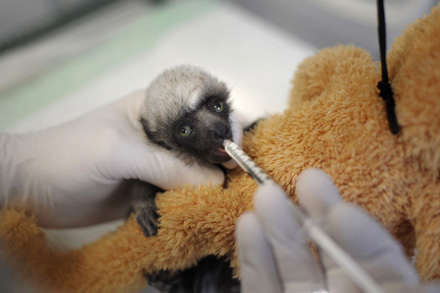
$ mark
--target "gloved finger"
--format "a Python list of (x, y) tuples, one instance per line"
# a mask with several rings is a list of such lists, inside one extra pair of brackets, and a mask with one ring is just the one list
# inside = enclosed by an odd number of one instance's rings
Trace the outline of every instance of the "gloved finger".
[(277, 275), (277, 268), (272, 253), (270, 245), (266, 238), (254, 213), (249, 212), (242, 215), (237, 222), (236, 233), (236, 237), (238, 249), (238, 254), (240, 265), (240, 269), (242, 292), (249, 293), (283, 292), (280, 281)]
[[(178, 187), (182, 187), (185, 185), (197, 185), (205, 183), (211, 183), (214, 185), (222, 184), (224, 180), (224, 174), (218, 167), (209, 164), (203, 165), (197, 163), (187, 164), (174, 157), (171, 157), (167, 154), (160, 153), (154, 156), (154, 164), (155, 170), (151, 172), (152, 169), (144, 170), (145, 173), (139, 175), (148, 175), (148, 181), (164, 189), (169, 189)], [(144, 166), (138, 166), (141, 168)]]
[(231, 112), (229, 116), (229, 122), (231, 127), (232, 135), (232, 139), (237, 145), (241, 145), (243, 133), (243, 128), (241, 124), (240, 124), (236, 115), (235, 112)]
[[(241, 146), (242, 137), (243, 133), (243, 128), (239, 122), (237, 117), (233, 111), (229, 116), (229, 122), (231, 127), (232, 137), (232, 141), (238, 145)], [(226, 168), (231, 169), (235, 168), (239, 165), (235, 162), (236, 161), (232, 159), (228, 161), (221, 164)]]
[[(410, 287), (414, 287), (418, 285), (418, 277), (413, 267), (406, 258), (401, 247), (383, 227), (369, 216), (365, 211), (348, 203), (345, 203), (334, 206), (328, 211), (326, 221), (326, 228), (330, 236), (350, 255), (380, 284), (386, 289), (390, 290), (390, 292), (403, 284)], [(323, 264), (327, 272), (328, 283), (330, 291), (341, 292), (353, 292), (355, 286), (353, 282), (343, 270), (337, 267), (333, 260), (329, 259), (323, 252)]]
[(296, 194), (299, 200), (300, 204), (313, 220), (314, 219), (318, 224), (322, 216), (326, 214), (327, 210), (334, 204), (338, 204), (342, 202), (339, 192), (332, 180), (324, 171), (315, 168), (311, 168), (300, 173), (296, 183)]
[(115, 144), (116, 151), (114, 156), (113, 165), (108, 167), (107, 174), (114, 179), (139, 179), (148, 182), (166, 190), (181, 187), (185, 185), (198, 185), (203, 183), (222, 184), (224, 180), (224, 174), (219, 168), (212, 165), (188, 164), (180, 160), (167, 151), (156, 147), (147, 145), (144, 141), (127, 141), (123, 143)]
[(309, 245), (304, 236), (301, 228), (297, 222), (289, 206), (290, 202), (282, 189), (278, 186), (269, 184), (261, 187), (257, 190), (254, 199), (254, 205), (256, 210), (256, 214), (266, 236), (273, 250), (278, 270), (286, 292), (307, 292), (317, 290), (324, 288), (324, 281), (321, 270), (319, 266), (313, 257)]
[[(333, 239), (362, 265), (375, 279), (386, 282), (389, 286), (395, 281), (404, 278), (410, 286), (418, 282), (413, 268), (406, 260), (399, 246), (385, 230), (362, 210), (351, 205), (343, 203), (338, 191), (331, 179), (325, 172), (317, 169), (310, 169), (303, 172), (297, 180), (297, 194), (301, 204), (304, 208), (316, 222), (326, 222), (326, 228)], [(330, 259), (323, 252), (323, 263), (328, 273), (329, 289), (353, 292), (359, 289), (343, 270), (337, 267), (334, 261)]]

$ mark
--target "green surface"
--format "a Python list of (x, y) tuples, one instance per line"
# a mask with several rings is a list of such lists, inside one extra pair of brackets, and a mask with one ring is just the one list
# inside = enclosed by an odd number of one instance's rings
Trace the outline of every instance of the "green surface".
[(187, 21), (203, 15), (217, 7), (220, 2), (212, 1), (198, 1), (175, 4), (156, 8), (106, 42), (74, 58), (27, 82), (0, 94), (0, 130), (20, 120), (54, 101), (59, 99), (89, 83), (101, 75), (107, 73), (139, 55), (146, 52), (169, 30), (183, 24)]

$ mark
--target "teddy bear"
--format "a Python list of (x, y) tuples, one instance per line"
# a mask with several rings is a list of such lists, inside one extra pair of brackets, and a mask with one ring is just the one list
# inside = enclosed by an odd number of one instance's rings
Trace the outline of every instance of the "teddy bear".
[[(395, 41), (387, 56), (390, 81), (394, 92), (395, 108), (399, 130), (397, 134), (391, 133), (388, 127), (385, 104), (379, 96), (380, 67), (365, 50), (351, 46), (339, 46), (322, 50), (305, 60), (296, 70), (287, 108), (283, 113), (270, 116), (259, 122), (243, 139), (243, 150), (296, 202), (295, 187), (297, 176), (308, 167), (320, 168), (330, 175), (345, 201), (351, 202), (365, 209), (398, 239), (408, 257), (413, 257), (416, 251), (415, 266), (422, 280), (440, 280), (440, 47), (440, 4), (429, 15), (413, 23)], [(252, 198), (257, 185), (242, 169), (235, 169), (227, 174), (227, 187), (208, 184), (196, 187), (190, 186), (157, 194), (157, 205), (160, 216), (159, 231), (155, 237), (145, 237), (133, 216), (120, 227), (94, 242), (72, 251), (61, 252), (48, 247), (43, 230), (37, 226), (35, 218), (22, 211), (7, 210), (0, 213), (0, 233), (3, 246), (3, 256), (18, 266), (20, 271), (48, 291), (63, 292), (133, 292), (146, 286), (145, 274), (163, 270), (175, 271), (191, 267), (208, 254), (228, 258), (233, 269), (239, 274), (234, 232), (237, 219), (244, 212), (252, 209)]]

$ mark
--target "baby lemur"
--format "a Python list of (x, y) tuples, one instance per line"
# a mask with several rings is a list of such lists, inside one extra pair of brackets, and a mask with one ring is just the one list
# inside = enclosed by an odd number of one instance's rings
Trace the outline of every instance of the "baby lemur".
[[(242, 129), (234, 115), (229, 100), (229, 91), (225, 84), (198, 67), (185, 65), (172, 68), (159, 75), (147, 88), (139, 119), (145, 133), (146, 143), (158, 147), (188, 164), (221, 164), (228, 169), (237, 166), (226, 153), (222, 144), (225, 139), (233, 140), (236, 144), (241, 144)], [(164, 292), (239, 292), (240, 288), (239, 281), (232, 278), (232, 272), (227, 259), (210, 256), (200, 262), (197, 266), (183, 271), (175, 272), (164, 271), (146, 276), (149, 284)], [(162, 189), (145, 182), (136, 181), (133, 188), (133, 201), (132, 208), (136, 215), (137, 221), (147, 237), (157, 235), (159, 214), (158, 216), (155, 201), (156, 194)]]
[[(229, 100), (229, 91), (225, 84), (203, 70), (195, 66), (183, 65), (166, 70), (155, 79), (147, 88), (139, 119), (145, 133), (147, 142), (160, 148), (188, 164), (221, 164), (229, 169), (237, 166), (226, 153), (222, 144), (225, 139), (229, 139), (239, 144), (241, 140), (242, 129), (234, 115)], [(136, 214), (137, 220), (146, 236), (154, 236), (157, 232), (158, 215), (155, 203), (155, 195), (162, 190), (146, 182), (137, 182), (133, 190), (133, 209)]]

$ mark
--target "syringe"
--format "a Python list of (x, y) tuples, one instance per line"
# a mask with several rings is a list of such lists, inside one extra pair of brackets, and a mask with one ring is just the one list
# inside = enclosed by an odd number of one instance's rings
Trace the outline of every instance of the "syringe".
[[(320, 248), (340, 267), (366, 292), (370, 292), (374, 293), (385, 292), (385, 290), (349, 255), (318, 225), (299, 207), (292, 203), (291, 206), (293, 212), (302, 222), (303, 228), (312, 241)], [(249, 174), (259, 185), (272, 184), (276, 184), (269, 176), (258, 167), (255, 163), (238, 145), (231, 141), (226, 140), (223, 144), (228, 155), (237, 162), (239, 166)]]

